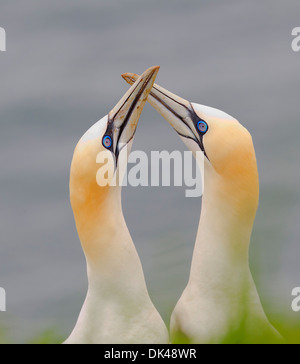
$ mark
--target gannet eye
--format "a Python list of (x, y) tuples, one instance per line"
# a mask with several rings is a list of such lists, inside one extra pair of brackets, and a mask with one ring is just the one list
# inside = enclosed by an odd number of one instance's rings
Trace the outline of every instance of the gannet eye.
[(110, 136), (106, 136), (104, 137), (102, 142), (104, 147), (108, 149), (109, 148), (112, 146), (112, 140)]
[(197, 123), (197, 127), (199, 131), (203, 134), (207, 132), (208, 128), (208, 126), (206, 122), (204, 121), (200, 121)]

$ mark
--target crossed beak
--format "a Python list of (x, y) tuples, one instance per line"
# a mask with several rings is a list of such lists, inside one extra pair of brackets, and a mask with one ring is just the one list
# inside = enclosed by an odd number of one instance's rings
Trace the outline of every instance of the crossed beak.
[[(148, 98), (149, 103), (163, 116), (179, 135), (185, 138), (191, 139), (197, 143), (202, 151), (205, 153), (202, 137), (197, 128), (197, 125), (201, 119), (196, 113), (191, 103), (180, 97), (155, 84), (154, 84), (152, 89)], [(138, 79), (138, 75), (131, 73), (126, 73), (122, 75), (127, 83), (132, 84)]]

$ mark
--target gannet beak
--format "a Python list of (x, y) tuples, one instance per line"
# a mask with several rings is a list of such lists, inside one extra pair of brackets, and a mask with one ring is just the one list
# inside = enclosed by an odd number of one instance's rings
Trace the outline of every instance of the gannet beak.
[(112, 134), (114, 137), (114, 149), (117, 157), (122, 148), (133, 139), (139, 119), (158, 72), (160, 68), (159, 65), (148, 69), (139, 77), (135, 81), (132, 86), (108, 115), (108, 126), (106, 134)]
[[(159, 86), (155, 84), (152, 89), (148, 98), (149, 103), (161, 114), (176, 131), (181, 136), (193, 140), (199, 145), (201, 150), (205, 153), (202, 140), (197, 129), (197, 124), (200, 120), (199, 116), (195, 112), (191, 103)], [(122, 75), (128, 84), (133, 84), (139, 76), (132, 73), (127, 73)]]

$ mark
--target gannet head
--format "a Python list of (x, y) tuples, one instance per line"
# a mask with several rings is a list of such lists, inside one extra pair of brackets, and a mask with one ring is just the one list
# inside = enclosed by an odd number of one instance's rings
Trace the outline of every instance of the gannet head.
[[(140, 116), (160, 67), (152, 67), (142, 74), (109, 114), (92, 126), (82, 137), (79, 141), (74, 152), (70, 174), (70, 199), (76, 222), (78, 233), (86, 254), (93, 245), (93, 241), (100, 235), (99, 229), (104, 226), (108, 228), (123, 223), (122, 214), (118, 213), (121, 206), (121, 188), (122, 176), (127, 164), (127, 160)], [(107, 236), (108, 242), (111, 237)]]
[[(188, 148), (194, 152), (200, 151), (204, 153), (204, 177), (205, 185), (204, 194), (214, 186), (214, 195), (221, 193), (220, 200), (229, 202), (240, 217), (244, 216), (253, 220), (256, 213), (258, 202), (259, 186), (256, 159), (251, 135), (236, 119), (224, 112), (207, 106), (189, 102), (155, 84), (148, 99), (151, 104), (168, 122), (174, 128)], [(138, 76), (131, 73), (127, 73), (121, 76), (130, 84), (135, 81)]]

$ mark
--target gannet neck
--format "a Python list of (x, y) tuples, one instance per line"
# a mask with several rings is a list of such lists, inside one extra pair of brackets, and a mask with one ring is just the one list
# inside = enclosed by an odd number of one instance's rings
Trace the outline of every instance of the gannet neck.
[(78, 233), (87, 262), (88, 282), (88, 292), (76, 325), (71, 335), (65, 343), (106, 343), (110, 344), (149, 343), (168, 343), (168, 334), (165, 324), (151, 301), (147, 289), (141, 263), (127, 227), (122, 211), (121, 192), (121, 186), (110, 186), (102, 187), (98, 185), (96, 176), (99, 166), (96, 162), (96, 157), (98, 153), (99, 142), (92, 139), (79, 144), (76, 149), (72, 163), (70, 177), (70, 198)]
[(280, 341), (280, 337), (274, 328), (270, 325), (262, 307), (249, 267), (249, 247), (258, 199), (258, 194), (249, 198), (254, 198), (252, 209), (246, 208), (244, 212), (237, 200), (245, 195), (235, 187), (231, 192), (223, 177), (217, 173), (207, 164), (206, 166), (205, 189), (202, 201), (201, 215), (199, 225), (192, 262), (190, 276), (188, 284), (173, 313), (171, 321), (171, 331), (173, 339), (178, 334), (188, 337), (189, 341), (196, 343), (222, 343), (235, 341), (241, 343), (257, 342), (259, 332), (265, 340), (269, 339), (273, 342)]
[[(155, 66), (145, 71), (109, 113), (88, 130), (76, 146), (73, 157), (70, 174), (70, 199), (80, 240), (86, 257), (88, 276), (88, 293), (75, 328), (66, 343), (89, 344), (109, 344), (168, 343), (169, 337), (165, 324), (153, 304), (148, 293), (141, 263), (123, 217), (121, 198), (121, 180), (126, 168), (132, 142), (141, 113), (154, 83), (159, 67)], [(119, 176), (119, 181), (114, 180)]]
[(162, 321), (157, 312), (154, 308), (147, 291), (140, 261), (137, 254), (128, 231), (123, 223), (119, 229), (99, 229), (99, 236), (82, 242), (83, 246), (90, 246), (96, 255), (90, 260), (90, 255), (86, 253), (88, 276), (88, 292), (77, 323), (67, 343), (105, 343), (109, 344), (126, 343), (150, 343), (167, 342), (166, 330)]
[(153, 305), (148, 293), (141, 263), (126, 225), (121, 208), (119, 197), (115, 197), (115, 202), (113, 197), (108, 199), (108, 203), (103, 205), (105, 209), (114, 204), (113, 213), (107, 212), (103, 222), (103, 213), (100, 209), (95, 213), (99, 216), (93, 216), (94, 221), (99, 221), (98, 226), (87, 233), (79, 221), (83, 216), (75, 213), (78, 232), (86, 256), (88, 276), (88, 293), (75, 328), (67, 343), (106, 343), (110, 344), (123, 343), (168, 343), (168, 334), (164, 323)]
[(233, 292), (237, 292), (248, 280), (250, 274), (248, 261), (249, 257), (249, 247), (254, 217), (242, 222), (237, 212), (231, 203), (231, 199), (225, 199), (222, 191), (222, 179), (219, 177), (219, 181), (206, 184), (205, 191), (203, 196), (201, 214), (195, 246), (191, 270), (190, 281), (193, 285), (196, 284), (205, 289), (213, 290), (218, 287), (219, 292), (228, 288), (224, 283), (228, 282)]

